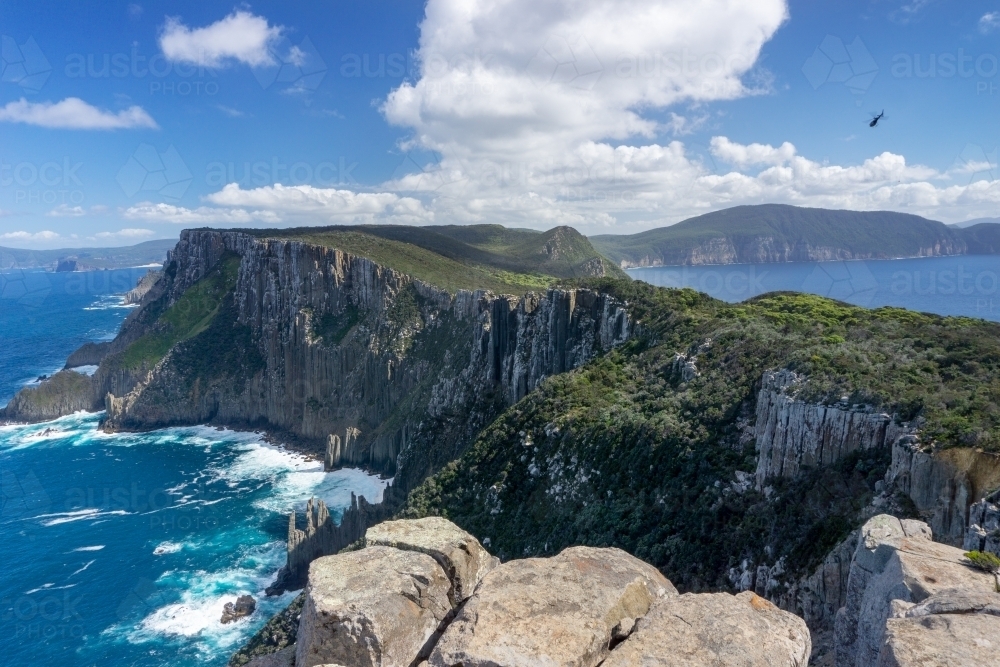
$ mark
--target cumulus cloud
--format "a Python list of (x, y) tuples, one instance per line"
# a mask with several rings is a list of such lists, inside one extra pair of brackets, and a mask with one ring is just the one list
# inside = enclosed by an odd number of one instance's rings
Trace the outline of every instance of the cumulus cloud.
[(655, 135), (659, 125), (640, 113), (644, 107), (662, 107), (684, 101), (700, 102), (733, 99), (751, 92), (740, 78), (753, 68), (761, 48), (787, 17), (784, 0), (735, 3), (730, 0), (559, 0), (543, 3), (526, 0), (491, 2), (456, 0), (429, 0), (421, 30), (419, 51), (420, 79), (394, 89), (382, 107), (389, 122), (414, 129), (414, 142), (452, 157), (511, 156), (560, 150), (583, 141)]
[(95, 107), (78, 98), (70, 97), (58, 102), (29, 102), (24, 98), (11, 102), (0, 108), (0, 122), (21, 123), (49, 128), (64, 129), (103, 130), (143, 128), (158, 129), (157, 123), (141, 106), (132, 106), (116, 113)]
[(61, 204), (48, 212), (47, 215), (51, 217), (76, 217), (85, 216), (86, 212), (82, 206), (70, 206), (66, 204)]
[[(394, 89), (380, 108), (389, 122), (413, 131), (401, 145), (408, 163), (382, 189), (418, 198), (439, 222), (492, 222), (535, 227), (570, 224), (587, 233), (639, 231), (728, 206), (767, 202), (854, 209), (892, 208), (940, 218), (988, 214), (1000, 190), (992, 181), (976, 182), (907, 161), (904, 156), (886, 152), (850, 165), (833, 165), (801, 155), (793, 144), (742, 143), (717, 135), (704, 147), (680, 139), (709, 122), (707, 103), (758, 94), (769, 76), (758, 65), (760, 50), (787, 18), (784, 0), (738, 3), (727, 0), (558, 0), (544, 4), (522, 0), (429, 0), (418, 49), (419, 77)], [(907, 5), (916, 13), (924, 3)]]
[(284, 30), (282, 26), (271, 26), (265, 17), (255, 15), (245, 10), (237, 10), (227, 16), (205, 27), (191, 28), (182, 23), (179, 18), (168, 18), (160, 34), (159, 45), (168, 60), (204, 67), (218, 68), (236, 62), (255, 67), (275, 64), (272, 48), (278, 43)]

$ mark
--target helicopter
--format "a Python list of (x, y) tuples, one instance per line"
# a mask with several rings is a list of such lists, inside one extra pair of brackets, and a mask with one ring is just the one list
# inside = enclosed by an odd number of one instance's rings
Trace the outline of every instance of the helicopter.
[(878, 114), (873, 116), (869, 123), (869, 127), (873, 128), (877, 126), (878, 122), (883, 118), (884, 114), (884, 110)]

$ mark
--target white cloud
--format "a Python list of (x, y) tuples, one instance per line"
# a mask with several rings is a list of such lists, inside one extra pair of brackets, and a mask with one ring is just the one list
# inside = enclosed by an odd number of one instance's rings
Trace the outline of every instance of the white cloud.
[(102, 240), (109, 239), (125, 239), (136, 240), (156, 235), (154, 231), (148, 229), (136, 228), (124, 228), (115, 232), (98, 232), (95, 237)]
[(70, 206), (66, 204), (61, 204), (50, 211), (46, 214), (51, 217), (76, 217), (85, 216), (86, 212), (82, 206)]
[(211, 206), (201, 206), (193, 209), (160, 203), (145, 202), (126, 209), (122, 214), (128, 219), (181, 224), (190, 226), (209, 225), (258, 225), (293, 224), (312, 225), (390, 222), (400, 224), (417, 224), (433, 222), (433, 214), (417, 199), (392, 193), (371, 193), (329, 188), (275, 185), (243, 190), (237, 183), (227, 184), (223, 189), (203, 198)]
[(247, 225), (257, 223), (277, 224), (281, 221), (279, 217), (267, 211), (249, 211), (242, 209), (227, 209), (211, 207), (200, 207), (193, 209), (162, 203), (143, 202), (123, 210), (123, 218), (134, 220), (142, 220), (150, 222), (170, 223), (191, 226), (218, 225)]
[(24, 98), (10, 102), (0, 109), (0, 122), (21, 123), (49, 128), (68, 129), (104, 130), (139, 128), (158, 128), (157, 124), (149, 114), (139, 106), (132, 106), (117, 113), (97, 108), (78, 98), (70, 97), (58, 102), (29, 102)]
[(460, 0), (428, 0), (418, 53), (420, 78), (391, 92), (382, 108), (389, 122), (414, 129), (414, 144), (442, 152), (447, 159), (486, 157), (503, 158), (559, 153), (587, 141), (654, 135), (663, 128), (642, 114), (642, 109), (679, 103), (734, 99), (751, 92), (740, 78), (753, 68), (763, 44), (774, 34), (787, 15), (784, 0), (739, 3), (728, 0), (558, 0), (542, 3), (531, 0), (492, 2)]
[(255, 67), (276, 64), (271, 50), (280, 39), (284, 30), (282, 26), (270, 26), (266, 18), (241, 10), (237, 10), (227, 16), (205, 27), (191, 28), (185, 25), (177, 18), (168, 18), (159, 38), (160, 47), (168, 60), (206, 67), (218, 68), (233, 62), (239, 62)]
[(984, 35), (992, 32), (998, 28), (1000, 28), (1000, 12), (988, 12), (981, 17), (978, 23), (979, 29)]
[[(639, 231), (728, 206), (770, 202), (837, 208), (901, 210), (939, 218), (990, 214), (1000, 190), (992, 181), (972, 183), (953, 174), (906, 162), (905, 156), (885, 152), (851, 165), (828, 164), (800, 155), (793, 144), (739, 143), (718, 135), (706, 147), (674, 140), (706, 125), (712, 114), (704, 104), (762, 92), (751, 82), (769, 80), (757, 62), (762, 47), (788, 16), (784, 0), (737, 3), (730, 0), (565, 0), (542, 3), (525, 0), (428, 0), (418, 53), (420, 77), (391, 91), (381, 108), (388, 122), (412, 129), (412, 136), (400, 146), (408, 154), (397, 174), (382, 189), (419, 199), (437, 222), (492, 222), (535, 227), (570, 224), (587, 233)], [(914, 15), (927, 4), (920, 0), (905, 6)]]
[(329, 221), (376, 221), (385, 216), (404, 217), (416, 222), (430, 220), (430, 216), (418, 200), (391, 193), (371, 193), (331, 188), (317, 188), (309, 185), (287, 186), (279, 184), (246, 190), (240, 188), (239, 184), (231, 183), (218, 192), (205, 197), (207, 201), (220, 206), (245, 207), (271, 211), (284, 217), (308, 217)]
[(47, 230), (37, 232), (17, 231), (4, 233), (0, 234), (0, 240), (5, 241), (10, 241), (34, 243), (40, 243), (50, 242), (62, 238), (58, 233)]

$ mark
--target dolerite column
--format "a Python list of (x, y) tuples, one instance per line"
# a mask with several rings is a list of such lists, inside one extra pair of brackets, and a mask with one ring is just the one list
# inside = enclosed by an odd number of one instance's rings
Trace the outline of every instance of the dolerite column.
[(324, 463), (324, 471), (329, 472), (340, 466), (341, 458), (341, 441), (339, 436), (335, 435), (328, 436), (326, 453)]

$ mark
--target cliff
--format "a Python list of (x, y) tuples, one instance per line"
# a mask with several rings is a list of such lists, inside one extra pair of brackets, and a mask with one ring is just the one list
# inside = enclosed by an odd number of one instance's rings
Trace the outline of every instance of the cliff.
[[(227, 256), (237, 265), (232, 292), (221, 300), (214, 320), (195, 337), (172, 346), (127, 393), (108, 389), (106, 429), (119, 430), (209, 422), (234, 425), (251, 424), (286, 433), (320, 452), (331, 435), (344, 436), (340, 464), (363, 465), (395, 475), (400, 464), (413, 458), (411, 449), (417, 441), (424, 450), (451, 447), (448, 456), (502, 408), (517, 401), (548, 376), (573, 368), (629, 338), (630, 322), (622, 303), (591, 290), (553, 290), (517, 297), (459, 290), (455, 295), (364, 258), (336, 249), (294, 241), (263, 239), (239, 232), (186, 231), (169, 259), (175, 273), (162, 299), (175, 304)], [(237, 349), (237, 366), (214, 370), (205, 350), (224, 346)], [(448, 445), (442, 442), (441, 426), (454, 414), (466, 415), (465, 424), (451, 424)], [(432, 461), (420, 460), (420, 476)], [(126, 366), (125, 370), (148, 370), (142, 365)]]
[(908, 424), (903, 424), (891, 415), (875, 411), (865, 405), (850, 405), (846, 399), (831, 406), (796, 399), (795, 389), (805, 380), (790, 370), (764, 373), (756, 402), (756, 418), (753, 429), (758, 453), (756, 476), (757, 488), (761, 489), (769, 479), (776, 477), (794, 477), (804, 467), (827, 466), (856, 451), (878, 448), (888, 449), (899, 437), (916, 430)]

